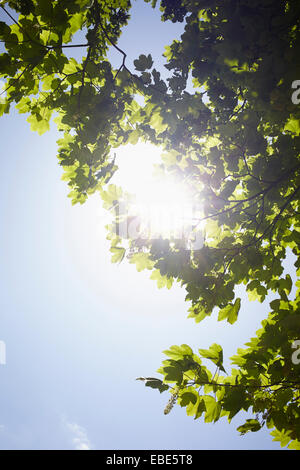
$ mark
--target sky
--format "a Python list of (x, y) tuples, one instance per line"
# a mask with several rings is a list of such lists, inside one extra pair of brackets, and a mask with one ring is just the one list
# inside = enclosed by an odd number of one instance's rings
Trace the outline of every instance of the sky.
[[(177, 405), (167, 417), (163, 412), (169, 396), (147, 388), (135, 378), (142, 376), (154, 376), (164, 357), (162, 351), (174, 344), (188, 343), (195, 351), (216, 342), (224, 346), (225, 368), (230, 364), (229, 358), (253, 335), (268, 312), (268, 298), (263, 305), (251, 301), (241, 292), (243, 302), (238, 322), (232, 325), (217, 321), (216, 314), (199, 324), (187, 318), (188, 305), (185, 301), (185, 291), (177, 284), (170, 290), (158, 290), (155, 282), (149, 279), (149, 272), (137, 272), (134, 266), (125, 261), (117, 265), (111, 263), (105, 229), (106, 217), (99, 195), (92, 196), (84, 205), (72, 206), (68, 195), (68, 186), (61, 179), (62, 172), (56, 157), (59, 134), (53, 124), (50, 131), (42, 136), (32, 132), (24, 117), (13, 111), (2, 117), (0, 123), (2, 174), (0, 189), (0, 340), (6, 351), (6, 364), (0, 364), (0, 449), (215, 449), (281, 449), (266, 430), (240, 437), (235, 428), (244, 422), (246, 414), (234, 418), (230, 424), (223, 419), (214, 424), (204, 424), (203, 420), (193, 420)], [(140, 53), (151, 53), (157, 68), (162, 67), (163, 47), (181, 34), (183, 26), (160, 22), (159, 12), (140, 0), (133, 3), (131, 19), (119, 42), (128, 55), (128, 67)], [(117, 151), (121, 169), (120, 180), (129, 185), (127, 161), (139, 179), (139, 172), (135, 164), (139, 159), (139, 171), (143, 172), (142, 157), (149, 154), (149, 149), (128, 147)], [(110, 55), (116, 66), (123, 59), (113, 50)]]

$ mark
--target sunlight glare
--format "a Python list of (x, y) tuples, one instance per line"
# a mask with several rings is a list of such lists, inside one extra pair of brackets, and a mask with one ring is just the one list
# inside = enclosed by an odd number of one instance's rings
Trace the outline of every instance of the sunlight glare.
[(121, 187), (126, 191), (135, 196), (134, 202), (130, 207), (130, 214), (136, 216), (136, 223), (131, 226), (130, 238), (137, 237), (151, 239), (159, 238), (178, 239), (184, 238), (188, 228), (190, 231), (193, 215), (193, 210), (192, 197), (187, 186), (182, 182), (177, 181), (157, 170), (162, 161), (161, 154), (161, 149), (149, 144), (139, 144), (137, 145), (128, 145), (124, 148), (118, 149), (116, 162), (119, 168), (114, 177), (113, 182)]

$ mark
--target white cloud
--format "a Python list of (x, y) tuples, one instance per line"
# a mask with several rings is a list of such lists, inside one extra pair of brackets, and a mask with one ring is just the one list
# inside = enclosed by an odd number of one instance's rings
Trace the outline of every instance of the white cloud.
[(91, 450), (91, 444), (88, 438), (86, 430), (82, 427), (76, 423), (72, 423), (68, 422), (64, 417), (63, 420), (63, 424), (65, 428), (66, 429), (70, 432), (71, 436), (71, 440), (75, 450)]

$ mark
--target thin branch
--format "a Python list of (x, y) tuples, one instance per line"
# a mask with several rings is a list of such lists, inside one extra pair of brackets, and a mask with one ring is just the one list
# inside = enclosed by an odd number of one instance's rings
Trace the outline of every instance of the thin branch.
[(88, 64), (92, 50), (92, 46), (90, 46), (88, 50), (88, 53), (86, 58), (83, 64), (82, 71), (81, 85), (79, 90), (78, 97), (78, 111), (80, 115), (80, 102), (82, 93), (84, 86), (85, 78), (86, 68)]
[(106, 38), (110, 43), (118, 52), (122, 54), (123, 58), (122, 63), (115, 75), (114, 78), (114, 82), (115, 80), (122, 69), (125, 68), (128, 70), (125, 64), (127, 56), (127, 55), (122, 49), (118, 47), (115, 43), (109, 36), (100, 21), (99, 22), (99, 26), (103, 33)]
[(56, 46), (49, 46), (41, 44), (41, 46), (43, 46), (50, 50), (54, 50), (60, 48), (74, 48), (85, 47), (89, 47), (93, 44), (89, 43), (84, 43), (86, 44), (75, 44), (65, 45), (61, 44)]
[(230, 115), (229, 120), (230, 121), (232, 117), (233, 117), (238, 114), (241, 110), (243, 110), (244, 107), (247, 102), (247, 99), (244, 99), (244, 101), (240, 107), (234, 112)]
[(201, 382), (201, 385), (207, 385), (225, 387), (237, 388), (252, 389), (267, 389), (276, 386), (280, 386), (282, 390), (283, 389), (290, 388), (299, 389), (300, 385), (300, 382), (292, 382), (286, 381), (288, 382), (278, 382), (272, 383), (265, 385), (255, 385), (247, 384), (249, 385), (239, 384), (220, 383), (214, 382)]
[(7, 11), (3, 5), (0, 5), (1, 9), (5, 12), (14, 23), (15, 24), (19, 27), (20, 31), (22, 31), (24, 35), (26, 35), (30, 41), (41, 46), (42, 46), (42, 44), (33, 40), (26, 30), (23, 28), (22, 27), (18, 21)]
[(32, 64), (27, 64), (27, 65), (21, 73), (16, 78), (12, 78), (10, 79), (14, 81), (14, 83), (12, 83), (3, 90), (0, 94), (0, 96), (7, 92), (11, 87), (15, 85), (16, 82), (18, 82), (25, 72), (31, 67), (31, 70), (33, 70), (35, 66), (36, 65), (32, 66)]

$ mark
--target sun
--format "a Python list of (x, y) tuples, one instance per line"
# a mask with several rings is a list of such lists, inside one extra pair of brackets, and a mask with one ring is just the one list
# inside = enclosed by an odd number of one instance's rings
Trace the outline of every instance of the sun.
[(113, 182), (121, 187), (127, 192), (133, 195), (130, 204), (126, 204), (126, 211), (130, 222), (122, 233), (133, 239), (137, 238), (150, 240), (162, 238), (172, 240), (183, 240), (189, 244), (195, 235), (195, 228), (197, 224), (197, 215), (192, 193), (186, 182), (176, 179), (158, 169), (162, 162), (161, 149), (149, 144), (139, 144), (134, 146), (130, 145), (118, 150), (116, 163), (119, 169), (115, 174)]

